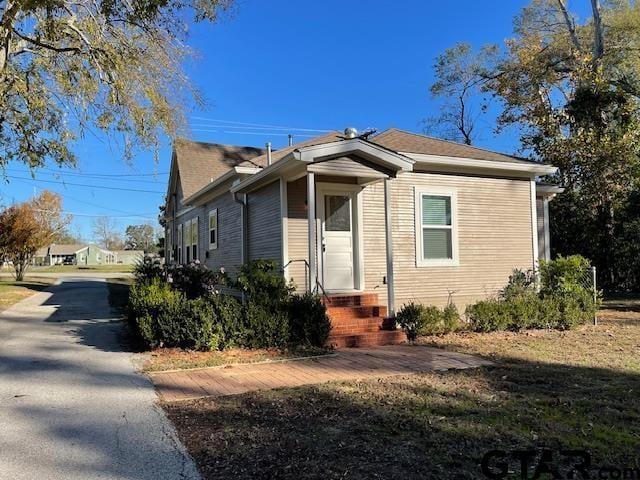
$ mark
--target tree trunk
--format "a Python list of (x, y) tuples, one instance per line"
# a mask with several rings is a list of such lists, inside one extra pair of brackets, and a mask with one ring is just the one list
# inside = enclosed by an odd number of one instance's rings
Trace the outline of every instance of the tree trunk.
[(594, 34), (593, 57), (593, 64), (595, 69), (597, 67), (604, 53), (604, 38), (603, 27), (601, 17), (601, 9), (599, 0), (591, 0), (593, 19)]

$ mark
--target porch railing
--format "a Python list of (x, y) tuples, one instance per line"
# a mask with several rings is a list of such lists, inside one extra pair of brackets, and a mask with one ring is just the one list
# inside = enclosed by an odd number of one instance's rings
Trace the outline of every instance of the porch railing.
[[(294, 259), (285, 264), (283, 268), (283, 272), (286, 271), (287, 267), (293, 263), (304, 263), (305, 269), (305, 287), (307, 287), (307, 283), (309, 278), (309, 273), (310, 267), (309, 262), (305, 259)], [(315, 281), (315, 285), (313, 288), (309, 288), (309, 290), (314, 291), (321, 291), (323, 296), (326, 300), (330, 300), (325, 290), (322, 285), (319, 281), (318, 277), (316, 275)]]

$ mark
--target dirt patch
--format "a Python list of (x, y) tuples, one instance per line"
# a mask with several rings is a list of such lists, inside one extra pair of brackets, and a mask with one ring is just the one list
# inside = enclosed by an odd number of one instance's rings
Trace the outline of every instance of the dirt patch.
[(252, 363), (301, 357), (308, 357), (327, 354), (329, 350), (317, 348), (302, 348), (283, 351), (275, 349), (258, 349), (252, 350), (235, 348), (222, 351), (203, 352), (195, 351), (190, 351), (174, 348), (154, 349), (147, 355), (148, 359), (143, 367), (144, 371), (151, 372), (211, 367), (229, 364)]

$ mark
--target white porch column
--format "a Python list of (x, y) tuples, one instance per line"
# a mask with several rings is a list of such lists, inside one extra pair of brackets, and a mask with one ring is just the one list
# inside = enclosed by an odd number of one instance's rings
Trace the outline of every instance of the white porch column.
[(317, 289), (317, 273), (316, 250), (317, 245), (316, 236), (316, 202), (315, 179), (315, 174), (312, 172), (307, 172), (307, 194), (308, 216), (308, 250), (309, 272), (309, 287), (312, 292)]
[(543, 209), (544, 221), (543, 219), (544, 227), (544, 237), (545, 239), (544, 244), (545, 248), (544, 257), (547, 261), (551, 260), (550, 243), (550, 230), (549, 207), (549, 198), (543, 198)]
[(531, 217), (532, 240), (533, 271), (537, 279), (538, 272), (539, 258), (538, 240), (537, 213), (536, 190), (536, 182), (534, 177), (530, 182), (530, 195)]
[(388, 314), (390, 318), (395, 316), (395, 304), (394, 281), (393, 248), (391, 210), (390, 187), (391, 178), (386, 178), (384, 181), (384, 198), (385, 220), (386, 255), (387, 290)]

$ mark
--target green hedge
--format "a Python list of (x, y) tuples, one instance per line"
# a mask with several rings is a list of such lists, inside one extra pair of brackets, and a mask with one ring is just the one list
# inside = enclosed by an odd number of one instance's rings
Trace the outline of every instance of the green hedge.
[(324, 346), (331, 327), (325, 307), (317, 295), (294, 295), (278, 270), (275, 262), (259, 260), (243, 267), (237, 281), (229, 284), (243, 292), (246, 300), (244, 305), (232, 296), (220, 294), (209, 288), (211, 276), (202, 272), (202, 266), (181, 269), (182, 280), (170, 283), (154, 264), (140, 267), (140, 273), (130, 292), (128, 311), (129, 320), (145, 345), (151, 348), (166, 346), (202, 350), (223, 349), (234, 346), (250, 348), (283, 348), (300, 345), (320, 347)]
[(597, 297), (594, 301), (593, 291), (584, 283), (589, 271), (589, 262), (581, 256), (572, 256), (541, 263), (540, 270), (540, 284), (538, 288), (531, 273), (517, 270), (511, 275), (508, 283), (497, 298), (480, 301), (467, 307), (466, 314), (472, 330), (483, 332), (502, 330), (518, 331), (529, 328), (551, 328), (565, 330), (592, 321), (601, 303)]
[(460, 324), (460, 316), (455, 305), (451, 303), (442, 310), (434, 306), (426, 306), (412, 302), (402, 306), (396, 316), (396, 321), (405, 333), (409, 341), (413, 342), (420, 335), (428, 335), (448, 333), (457, 330)]

